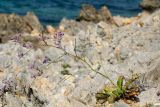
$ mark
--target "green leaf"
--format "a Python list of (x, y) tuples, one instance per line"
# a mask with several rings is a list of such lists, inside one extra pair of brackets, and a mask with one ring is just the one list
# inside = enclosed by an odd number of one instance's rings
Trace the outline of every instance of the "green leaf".
[(69, 68), (70, 68), (72, 67), (68, 64), (63, 64), (62, 66), (64, 69)]
[(108, 97), (108, 99), (107, 99), (109, 103), (114, 103), (116, 101), (117, 97), (117, 96), (113, 94), (113, 95)]
[(69, 71), (65, 69), (61, 71), (61, 74), (64, 75), (71, 75)]
[(117, 90), (114, 90), (112, 93), (116, 95), (118, 98), (119, 96), (119, 94)]
[(118, 89), (122, 90), (123, 86), (123, 84), (124, 76), (119, 76), (117, 83), (117, 89)]

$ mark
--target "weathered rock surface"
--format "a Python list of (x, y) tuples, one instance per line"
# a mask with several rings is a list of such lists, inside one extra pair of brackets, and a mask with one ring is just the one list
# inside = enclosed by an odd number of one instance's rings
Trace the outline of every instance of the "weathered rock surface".
[(36, 14), (28, 12), (27, 15), (23, 16), (21, 16), (14, 14), (0, 14), (0, 41), (3, 42), (9, 39), (8, 36), (11, 35), (19, 33), (31, 33), (33, 31), (42, 32), (43, 30), (43, 28), (38, 19), (37, 16), (34, 15)]
[[(0, 44), (0, 95), (4, 99), (0, 101), (0, 105), (6, 105), (3, 107), (9, 107), (13, 104), (18, 106), (22, 105), (25, 107), (103, 107), (103, 105), (96, 104), (95, 93), (101, 89), (102, 89), (105, 84), (110, 84), (109, 80), (94, 72), (91, 72), (89, 68), (80, 61), (67, 55), (61, 50), (54, 47), (47, 46), (42, 49), (35, 50), (31, 48), (27, 48), (18, 43), (14, 43), (13, 41), (9, 41), (8, 43)], [(86, 61), (90, 63), (94, 69), (98, 69), (100, 73), (107, 75), (115, 82), (116, 82), (118, 76), (123, 75), (127, 78), (131, 76), (134, 73), (139, 73), (143, 74), (144, 79), (140, 79), (139, 83), (144, 85), (145, 90), (142, 91), (138, 97), (140, 102), (136, 103), (137, 106), (142, 106), (148, 103), (155, 104), (160, 101), (159, 80), (159, 67), (160, 45), (160, 10), (159, 10), (147, 16), (138, 18), (131, 23), (120, 27), (112, 27), (107, 23), (102, 21), (98, 23), (78, 22), (71, 20), (63, 20), (59, 28), (62, 29), (65, 34), (62, 40), (62, 47), (68, 52), (82, 57), (86, 57)], [(104, 107), (120, 107), (124, 106), (129, 107), (129, 106), (136, 107), (119, 101), (114, 104), (105, 103)], [(50, 45), (54, 45), (54, 40), (51, 38), (46, 40)], [(51, 59), (44, 63), (45, 58)], [(25, 55), (21, 57), (24, 53)]]
[(110, 23), (115, 24), (114, 19), (113, 21), (112, 15), (108, 8), (105, 6), (104, 6), (100, 9), (97, 11), (93, 6), (88, 4), (84, 4), (82, 7), (81, 12), (80, 10), (80, 15), (78, 16), (76, 20), (79, 21), (83, 21), (81, 20), (87, 21), (91, 21), (97, 23), (101, 21), (102, 21)]
[(160, 8), (160, 0), (143, 0), (141, 4), (139, 5), (143, 8), (149, 10), (154, 10), (158, 8)]

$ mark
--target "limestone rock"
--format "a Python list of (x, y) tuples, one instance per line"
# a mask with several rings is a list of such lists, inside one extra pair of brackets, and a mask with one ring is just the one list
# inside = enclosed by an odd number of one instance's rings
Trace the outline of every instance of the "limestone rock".
[(53, 34), (57, 31), (56, 30), (53, 26), (49, 25), (48, 26), (47, 24), (46, 29), (49, 34)]
[[(159, 100), (160, 93), (155, 86), (159, 83), (160, 50), (160, 29), (160, 10), (136, 20), (132, 23), (125, 26), (113, 27), (103, 21), (98, 23), (88, 22), (79, 22), (72, 20), (64, 20), (59, 27), (65, 34), (62, 40), (62, 45), (65, 49), (65, 52), (61, 50), (54, 47), (46, 46), (42, 49), (38, 49), (26, 48), (21, 44), (10, 41), (0, 45), (0, 81), (5, 85), (0, 85), (1, 95), (6, 95), (3, 100), (8, 102), (7, 107), (11, 105), (18, 106), (23, 105), (27, 107), (114, 107), (128, 107), (128, 105), (120, 102), (110, 105), (103, 106), (103, 104), (97, 106), (96, 101), (95, 94), (111, 81), (98, 73), (106, 74), (115, 84), (117, 81), (117, 76), (122, 75), (128, 78), (134, 73), (143, 73), (149, 86), (146, 90), (140, 93), (139, 99), (142, 106), (148, 102), (153, 103)], [(28, 41), (37, 44), (37, 39), (33, 39), (35, 36), (25, 36), (24, 41)], [(54, 45), (54, 41), (51, 37), (47, 39), (48, 44)], [(84, 58), (80, 61), (71, 55), (84, 56)], [(63, 75), (61, 70), (67, 70), (68, 75)], [(4, 90), (4, 86), (8, 86), (13, 87), (8, 90)], [(142, 27), (136, 25), (140, 22), (144, 23)], [(99, 72), (99, 73), (91, 71), (90, 67)], [(82, 60), (86, 61), (90, 66), (86, 65)], [(19, 57), (19, 54), (26, 54), (22, 57)], [(5, 82), (3, 82), (5, 78), (10, 78)], [(49, 59), (44, 63), (45, 57)], [(68, 55), (66, 51), (72, 54)], [(45, 37), (51, 36), (46, 34)], [(2, 102), (0, 99), (0, 106)], [(80, 50), (75, 52), (76, 49)], [(14, 97), (16, 93), (16, 97)]]
[(0, 14), (0, 42), (4, 42), (10, 39), (9, 36), (12, 35), (19, 33), (32, 33), (32, 31), (42, 32), (43, 30), (43, 28), (39, 21), (37, 17), (34, 13), (28, 12), (27, 15), (23, 16), (21, 16), (14, 14)]
[(149, 72), (145, 74), (145, 80), (150, 86), (154, 86), (155, 87), (160, 86), (160, 77), (159, 79), (160, 75), (160, 58), (158, 59), (153, 61), (150, 66), (149, 71)]
[(139, 5), (143, 8), (149, 10), (154, 10), (158, 8), (160, 8), (160, 0), (143, 0), (141, 4)]
[(92, 5), (84, 4), (82, 7), (81, 12), (80, 10), (80, 15), (78, 16), (76, 20), (79, 21), (83, 21), (81, 20), (88, 21), (89, 21), (97, 23), (101, 21), (104, 21), (110, 23), (115, 24), (114, 19), (113, 21), (112, 15), (108, 8), (105, 6), (103, 6), (100, 10), (96, 10)]

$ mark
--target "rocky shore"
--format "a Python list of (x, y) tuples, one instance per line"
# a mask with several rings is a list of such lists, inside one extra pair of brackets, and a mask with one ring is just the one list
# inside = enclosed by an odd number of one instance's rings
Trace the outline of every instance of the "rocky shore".
[[(57, 28), (51, 26), (43, 27), (40, 23), (38, 19), (33, 13), (29, 13), (25, 16), (20, 16), (13, 14), (9, 15), (5, 14), (0, 14), (0, 42), (1, 40), (0, 49), (0, 107), (159, 107), (160, 105), (160, 28), (160, 10), (158, 5), (160, 4), (159, 0), (154, 0), (156, 5), (149, 3), (149, 8), (152, 8), (152, 12), (148, 10), (148, 6), (143, 5), (149, 2), (145, 0), (142, 3), (143, 7), (147, 8), (147, 11), (145, 10), (136, 17), (126, 18), (118, 16), (112, 16), (107, 7), (103, 7), (99, 10), (97, 10), (92, 6), (88, 5), (84, 5), (80, 14), (76, 20), (71, 20), (63, 19)], [(123, 100), (119, 100), (111, 104), (107, 102), (101, 103), (97, 103), (95, 95), (97, 92), (103, 89), (106, 84), (111, 84), (109, 80), (103, 77), (100, 73), (106, 75), (115, 83), (116, 83), (118, 77), (123, 75), (127, 80), (134, 74), (138, 74), (139, 78), (136, 82), (141, 89), (137, 97), (139, 101), (132, 101), (128, 104)], [(80, 60), (73, 56), (79, 56), (82, 60)], [(92, 72), (96, 70), (99, 72)]]

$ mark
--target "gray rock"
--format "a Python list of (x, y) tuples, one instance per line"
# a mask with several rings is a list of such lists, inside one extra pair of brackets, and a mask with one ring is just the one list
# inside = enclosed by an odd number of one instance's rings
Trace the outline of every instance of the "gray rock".
[(115, 24), (114, 20), (113, 19), (112, 15), (108, 8), (105, 6), (103, 6), (103, 8), (102, 6), (100, 10), (98, 10), (98, 16), (97, 14), (99, 21), (101, 21), (107, 22)]
[(129, 107), (131, 106), (123, 102), (116, 102), (114, 105), (114, 107)]
[[(110, 84), (110, 81), (97, 73), (92, 71), (89, 67), (92, 67), (101, 73), (108, 76), (115, 84), (119, 75), (123, 75), (127, 78), (131, 77), (131, 74), (136, 73), (144, 73), (147, 84), (151, 86), (148, 88), (139, 95), (140, 101), (142, 105), (149, 101), (151, 103), (160, 99), (158, 98), (159, 92), (157, 87), (152, 87), (152, 85), (156, 86), (159, 85), (159, 74), (160, 58), (159, 60), (160, 52), (160, 35), (159, 37), (160, 32), (159, 27), (160, 29), (159, 17), (160, 19), (160, 10), (159, 10), (146, 17), (142, 17), (141, 20), (137, 19), (137, 21), (131, 24), (125, 26), (119, 27), (112, 27), (105, 22), (96, 23), (88, 22), (77, 22), (73, 20), (64, 20), (61, 27), (63, 29), (64, 27), (65, 34), (62, 40), (62, 47), (65, 46), (66, 51), (70, 53), (75, 54), (74, 49), (75, 39), (77, 39), (76, 43), (77, 47), (80, 51), (76, 53), (79, 55), (85, 56), (84, 60), (88, 62), (89, 66), (84, 63), (75, 58), (65, 55), (61, 58), (57, 58), (64, 54), (62, 50), (52, 47), (45, 46), (43, 49), (39, 49), (35, 50), (31, 48), (26, 48), (17, 43), (12, 42), (10, 41), (6, 43), (0, 45), (0, 81), (4, 80), (4, 78), (8, 78), (11, 76), (15, 79), (11, 80), (17, 83), (10, 86), (14, 89), (12, 90), (5, 90), (8, 92), (1, 91), (2, 94), (10, 93), (9, 96), (4, 98), (5, 101), (7, 97), (7, 104), (14, 104), (18, 106), (22, 104), (28, 107), (97, 107), (95, 95), (98, 91), (102, 89), (106, 84)], [(71, 65), (67, 69), (70, 74), (68, 75), (62, 75), (61, 71), (65, 69), (64, 64)], [(119, 107), (128, 107), (128, 105), (119, 101), (112, 105)], [(36, 42), (33, 38), (23, 38), (25, 41)], [(50, 45), (54, 45), (53, 39), (46, 40)], [(25, 57), (19, 58), (18, 55), (20, 53), (24, 53), (29, 52), (23, 56)], [(46, 56), (50, 59), (48, 63), (43, 63)], [(139, 21), (143, 21), (144, 25), (143, 27), (138, 26)], [(117, 56), (125, 60), (122, 61), (117, 61)], [(21, 95), (20, 96), (13, 98), (15, 94)], [(13, 101), (8, 101), (10, 96)], [(82, 48), (86, 44), (90, 44), (84, 48)], [(4, 84), (7, 84), (12, 81), (9, 81)], [(84, 52), (80, 52), (84, 49)], [(102, 107), (102, 105), (98, 106)], [(149, 96), (154, 95), (151, 97)]]
[(141, 4), (139, 5), (143, 8), (149, 10), (154, 10), (158, 8), (160, 8), (160, 0), (143, 0)]
[(18, 97), (8, 93), (5, 94), (6, 99), (6, 103), (8, 105), (4, 107), (23, 107), (22, 102)]
[(97, 15), (96, 17), (97, 12), (95, 8), (91, 5), (86, 4), (82, 6), (82, 11), (81, 9), (80, 15), (77, 19), (77, 20), (81, 20), (92, 21), (96, 21)]
[(151, 63), (150, 67), (149, 68), (149, 72), (145, 74), (144, 80), (145, 78), (145, 80), (148, 84), (148, 85), (152, 87), (152, 86), (157, 87), (160, 85), (160, 77), (159, 79), (160, 75), (160, 58), (157, 59), (152, 62)]
[(0, 42), (4, 42), (8, 40), (9, 38), (10, 40), (9, 36), (12, 35), (19, 33), (30, 33), (35, 30), (38, 32), (42, 32), (43, 30), (43, 28), (39, 21), (37, 17), (34, 13), (28, 12), (27, 15), (23, 16), (21, 16), (14, 14), (0, 14)]
[[(155, 104), (159, 102), (160, 100), (159, 101), (156, 91), (157, 93), (157, 89), (155, 88), (151, 88), (147, 90), (140, 93), (140, 95), (138, 97), (140, 101), (139, 103), (141, 107), (142, 106), (146, 104), (146, 103), (151, 104)], [(159, 107), (157, 106), (152, 106), (155, 107)]]
[(106, 6), (104, 6), (99, 10), (97, 11), (93, 6), (88, 4), (84, 4), (82, 7), (80, 14), (77, 18), (76, 20), (79, 21), (83, 21), (81, 20), (87, 21), (91, 21), (96, 23), (102, 21), (104, 21), (110, 23), (115, 24), (113, 20), (112, 16), (109, 10)]

